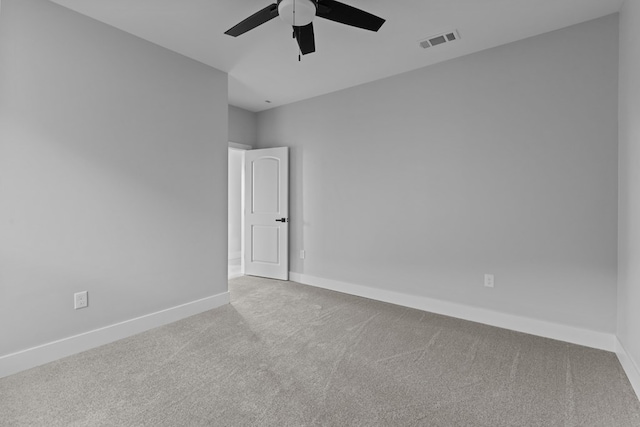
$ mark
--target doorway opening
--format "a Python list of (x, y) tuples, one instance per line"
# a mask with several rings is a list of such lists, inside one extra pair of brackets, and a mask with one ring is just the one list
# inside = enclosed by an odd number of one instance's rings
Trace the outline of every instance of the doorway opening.
[(244, 232), (243, 228), (244, 218), (244, 161), (245, 151), (252, 148), (241, 144), (229, 143), (228, 156), (228, 279), (244, 276)]

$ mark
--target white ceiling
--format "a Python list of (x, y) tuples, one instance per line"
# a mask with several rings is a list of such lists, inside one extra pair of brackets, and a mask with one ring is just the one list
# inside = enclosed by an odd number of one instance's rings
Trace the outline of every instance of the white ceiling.
[[(313, 20), (317, 52), (304, 56), (298, 63), (298, 49), (290, 28), (278, 18), (236, 38), (223, 34), (226, 30), (276, 0), (50, 0), (61, 5), (216, 68), (229, 73), (229, 104), (253, 111), (259, 111), (397, 74), (463, 55), (600, 17), (618, 11), (624, 0), (341, 0), (348, 4), (379, 16), (388, 20), (377, 33), (350, 27), (320, 18)], [(418, 46), (418, 40), (457, 28), (461, 40), (424, 50)]]

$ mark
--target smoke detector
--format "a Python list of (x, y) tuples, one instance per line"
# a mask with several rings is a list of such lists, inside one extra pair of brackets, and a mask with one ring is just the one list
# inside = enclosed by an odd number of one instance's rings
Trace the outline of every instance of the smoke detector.
[(427, 38), (419, 41), (419, 45), (424, 49), (447, 43), (454, 41), (459, 39), (460, 37), (457, 30), (454, 30), (446, 32), (440, 34), (434, 35)]

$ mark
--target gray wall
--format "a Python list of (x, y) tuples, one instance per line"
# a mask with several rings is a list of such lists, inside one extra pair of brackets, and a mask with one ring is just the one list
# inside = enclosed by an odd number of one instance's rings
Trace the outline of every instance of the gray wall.
[(619, 242), (618, 250), (619, 264), (618, 308), (618, 338), (635, 364), (636, 371), (640, 366), (640, 183), (640, 78), (640, 5), (640, 1), (626, 1), (620, 13), (620, 42), (619, 127)]
[[(227, 75), (44, 0), (3, 0), (0, 21), (0, 341), (0, 356), (16, 351), (226, 291), (227, 213)], [(73, 292), (89, 290), (89, 309), (73, 311)]]
[(229, 141), (231, 142), (254, 146), (257, 141), (257, 114), (231, 105), (229, 107)]
[[(431, 297), (604, 332), (614, 332), (616, 319), (617, 169), (617, 114), (618, 18), (613, 15), (354, 88), (258, 113), (259, 147), (286, 145), (291, 147), (291, 270), (298, 273), (410, 294)], [(495, 289), (483, 288), (483, 273), (495, 273)], [(298, 249), (306, 249), (306, 260), (298, 259)]]

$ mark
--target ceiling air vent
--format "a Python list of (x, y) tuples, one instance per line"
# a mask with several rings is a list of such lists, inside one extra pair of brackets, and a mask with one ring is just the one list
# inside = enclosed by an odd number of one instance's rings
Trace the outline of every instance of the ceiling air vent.
[(426, 38), (426, 39), (419, 41), (420, 46), (425, 49), (457, 40), (460, 38), (457, 30), (453, 30)]

